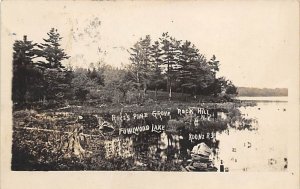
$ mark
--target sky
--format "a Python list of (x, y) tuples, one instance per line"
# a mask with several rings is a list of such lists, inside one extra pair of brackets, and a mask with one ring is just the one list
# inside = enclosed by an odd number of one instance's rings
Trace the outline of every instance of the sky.
[(6, 44), (4, 48), (11, 58), (13, 40), (22, 39), (23, 35), (27, 35), (29, 40), (42, 43), (42, 39), (47, 37), (47, 33), (52, 27), (57, 28), (62, 37), (62, 47), (71, 58), (64, 63), (77, 67), (88, 67), (91, 62), (103, 61), (107, 64), (118, 66), (129, 64), (129, 54), (127, 50), (140, 38), (150, 34), (152, 40), (157, 40), (164, 31), (179, 40), (190, 40), (209, 60), (214, 54), (220, 62), (220, 71), (218, 75), (231, 79), (236, 86), (267, 88), (283, 88), (288, 86), (290, 81), (296, 77), (290, 75), (298, 64), (298, 49), (299, 35), (298, 31), (299, 25), (297, 21), (298, 16), (298, 4), (288, 3), (281, 1), (254, 1), (250, 2), (244, 1), (173, 1), (149, 1), (145, 2), (129, 1), (100, 2), (82, 1), (63, 2), (55, 1), (29, 2), (6, 2), (2, 3), (2, 21), (2, 41)]

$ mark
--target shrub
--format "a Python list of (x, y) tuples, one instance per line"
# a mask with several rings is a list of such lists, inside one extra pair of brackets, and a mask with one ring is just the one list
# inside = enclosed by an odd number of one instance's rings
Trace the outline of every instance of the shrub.
[(82, 100), (86, 100), (87, 94), (90, 92), (86, 89), (80, 88), (76, 90), (75, 91), (75, 95), (77, 99)]

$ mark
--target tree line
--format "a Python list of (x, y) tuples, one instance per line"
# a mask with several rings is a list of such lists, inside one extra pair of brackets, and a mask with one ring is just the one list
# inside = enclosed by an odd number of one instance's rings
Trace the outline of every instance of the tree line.
[(76, 100), (97, 99), (106, 102), (140, 102), (147, 99), (147, 90), (155, 91), (154, 99), (157, 100), (158, 91), (163, 91), (168, 92), (169, 100), (172, 100), (172, 93), (175, 92), (185, 94), (190, 94), (192, 98), (198, 95), (212, 95), (217, 96), (221, 94), (237, 94), (237, 90), (231, 81), (227, 80), (223, 77), (216, 78), (216, 74), (219, 70), (219, 62), (214, 55), (208, 60), (191, 42), (178, 40), (171, 36), (167, 33), (163, 33), (161, 37), (155, 41), (148, 35), (136, 42), (128, 51), (130, 55), (130, 64), (122, 68), (117, 68), (107, 65), (100, 61), (95, 63), (91, 63), (88, 68), (81, 68), (65, 67), (62, 63), (62, 61), (69, 58), (60, 44), (62, 38), (56, 29), (52, 28), (47, 34), (47, 38), (43, 39), (43, 43), (35, 43), (29, 40), (24, 36), (23, 40), (16, 40), (13, 45), (13, 70), (12, 93), (12, 99), (14, 103), (19, 104), (26, 102), (44, 101)]
[(162, 33), (162, 36), (157, 40), (152, 42), (150, 35), (148, 35), (144, 38), (140, 38), (129, 51), (131, 64), (128, 68), (130, 78), (134, 83), (139, 93), (143, 89), (145, 95), (148, 89), (155, 90), (155, 97), (156, 99), (158, 89), (168, 91), (170, 101), (172, 98), (172, 91), (191, 94), (192, 96), (199, 95), (216, 95), (223, 93), (237, 95), (237, 89), (232, 82), (222, 77), (217, 78), (216, 74), (219, 70), (219, 62), (214, 54), (209, 60), (202, 54), (196, 46), (189, 41), (178, 40), (167, 33)]
[(288, 96), (288, 89), (286, 88), (277, 88), (273, 89), (267, 88), (261, 88), (243, 87), (238, 87), (238, 90), (239, 96)]

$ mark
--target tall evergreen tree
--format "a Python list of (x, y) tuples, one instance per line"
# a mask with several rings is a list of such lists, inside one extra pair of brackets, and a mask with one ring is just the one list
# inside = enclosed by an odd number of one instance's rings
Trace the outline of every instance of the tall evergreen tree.
[(216, 56), (214, 54), (211, 59), (208, 61), (208, 65), (210, 68), (211, 72), (214, 76), (214, 77), (216, 76), (216, 72), (219, 71), (219, 61), (216, 60)]
[(168, 31), (167, 33), (163, 33), (161, 39), (160, 37), (160, 42), (162, 46), (162, 52), (163, 54), (162, 59), (162, 63), (166, 66), (167, 86), (167, 91), (169, 91), (169, 100), (171, 100), (172, 96), (172, 84), (175, 79), (175, 77), (178, 67), (178, 63), (180, 51), (179, 49), (180, 45), (180, 41), (179, 41), (174, 38), (170, 36), (169, 37)]
[(64, 68), (64, 67), (61, 62), (62, 60), (67, 59), (69, 58), (62, 48), (60, 48), (60, 42), (62, 38), (58, 32), (58, 30), (54, 28), (53, 28), (47, 33), (48, 37), (47, 39), (43, 39), (45, 43), (43, 43), (37, 46), (40, 48), (39, 54), (40, 56), (45, 58), (47, 62), (45, 63), (41, 63), (45, 66), (49, 68)]
[(142, 38), (136, 43), (135, 43), (133, 48), (131, 48), (130, 54), (130, 58), (129, 58), (133, 66), (130, 67), (130, 70), (133, 76), (132, 78), (136, 84), (138, 90), (139, 96), (140, 99), (141, 97), (140, 91), (143, 85), (144, 94), (146, 93), (150, 77), (150, 55), (151, 51), (150, 49), (151, 39), (149, 35), (147, 35), (144, 39)]
[(211, 71), (210, 65), (209, 67), (206, 57), (204, 55), (200, 54), (198, 57), (197, 61), (198, 65), (196, 72), (197, 76), (197, 85), (198, 83), (197, 92), (198, 94), (202, 94), (206, 87), (207, 88), (211, 83), (215, 82), (214, 81), (215, 76), (214, 75)]
[(13, 73), (12, 92), (12, 96), (13, 102), (23, 103), (27, 100), (37, 98), (32, 94), (38, 94), (39, 91), (33, 88), (39, 84), (40, 84), (41, 73), (40, 71), (33, 62), (33, 60), (36, 56), (35, 51), (36, 43), (27, 40), (27, 36), (24, 36), (23, 40), (16, 40), (13, 46)]
[(158, 41), (155, 41), (153, 45), (152, 45), (150, 49), (151, 51), (150, 56), (151, 54), (151, 60), (150, 58), (151, 64), (151, 71), (150, 75), (151, 79), (150, 80), (153, 85), (154, 85), (155, 93), (155, 98), (157, 101), (157, 92), (158, 88), (161, 84), (163, 82), (163, 78), (161, 69), (162, 61), (161, 57), (162, 55), (162, 51), (160, 47), (160, 45)]
[(181, 93), (184, 90), (191, 91), (195, 92), (195, 90), (197, 86), (197, 78), (198, 76), (196, 72), (198, 68), (197, 62), (198, 54), (198, 49), (196, 49), (194, 45), (192, 45), (190, 41), (186, 41), (181, 45), (180, 49), (181, 53), (179, 57), (179, 65), (180, 65), (178, 77), (181, 89)]
[(60, 43), (62, 38), (58, 32), (58, 30), (54, 28), (50, 28), (52, 29), (47, 33), (48, 37), (47, 39), (43, 39), (44, 43), (38, 45), (39, 49), (37, 52), (38, 56), (45, 58), (46, 61), (40, 61), (36, 64), (40, 65), (43, 70), (44, 92), (45, 90), (44, 96), (44, 100), (48, 99), (57, 100), (65, 98), (66, 93), (70, 93), (70, 88), (72, 77), (72, 73), (66, 70), (64, 66), (62, 65), (62, 61), (70, 57), (65, 53), (64, 49), (60, 48), (61, 44)]

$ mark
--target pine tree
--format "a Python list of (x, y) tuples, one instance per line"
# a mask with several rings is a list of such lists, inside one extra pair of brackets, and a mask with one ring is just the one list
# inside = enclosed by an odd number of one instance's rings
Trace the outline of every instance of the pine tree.
[(35, 99), (39, 92), (38, 87), (40, 84), (41, 72), (33, 62), (33, 59), (37, 57), (35, 51), (36, 43), (27, 40), (27, 36), (24, 36), (23, 40), (16, 40), (13, 46), (13, 73), (12, 92), (12, 96), (13, 102), (22, 103), (29, 99)]
[(162, 58), (161, 60), (162, 53), (162, 49), (161, 51), (160, 45), (158, 41), (155, 41), (153, 45), (152, 45), (150, 49), (151, 53), (150, 52), (151, 60), (151, 69), (150, 78), (151, 76), (150, 82), (154, 84), (155, 94), (155, 98), (157, 101), (157, 93), (158, 87), (163, 81), (163, 77), (161, 72)]
[(27, 36), (26, 35), (23, 37), (23, 41), (21, 40), (16, 40), (13, 46), (13, 51), (14, 49), (13, 56), (13, 69), (15, 70), (21, 67), (28, 66), (32, 64), (33, 62), (33, 58), (37, 57), (36, 56), (35, 52), (34, 54), (34, 49), (36, 45), (37, 44), (27, 40)]
[(197, 80), (196, 82), (198, 86), (197, 87), (197, 93), (200, 94), (211, 84), (214, 82), (215, 77), (213, 73), (211, 72), (211, 68), (208, 64), (206, 57), (202, 54), (201, 53), (198, 57), (197, 61), (197, 69), (195, 72), (195, 73), (197, 76)]
[(58, 32), (58, 30), (54, 28), (50, 28), (52, 29), (47, 33), (48, 37), (47, 39), (43, 39), (44, 43), (38, 45), (39, 49), (38, 48), (37, 54), (41, 57), (45, 58), (46, 61), (40, 61), (37, 63), (43, 71), (43, 76), (44, 100), (49, 99), (55, 100), (59, 100), (65, 98), (66, 94), (70, 93), (70, 88), (72, 77), (72, 73), (66, 70), (62, 64), (62, 60), (70, 58), (69, 57), (60, 46), (61, 46), (60, 42), (62, 38)]
[(129, 58), (132, 64), (133, 65), (129, 68), (133, 76), (132, 77), (137, 86), (139, 98), (141, 98), (141, 94), (140, 91), (143, 85), (144, 94), (146, 94), (147, 89), (150, 77), (150, 47), (151, 39), (149, 35), (147, 35), (144, 40), (142, 37), (137, 43), (135, 43), (133, 48), (131, 48), (130, 54), (130, 58)]
[(58, 32), (57, 29), (52, 28), (47, 34), (48, 35), (48, 39), (43, 39), (45, 43), (43, 43), (37, 46), (40, 48), (39, 55), (45, 58), (47, 62), (46, 63), (42, 63), (45, 67), (52, 68), (64, 68), (64, 66), (62, 66), (61, 61), (65, 59), (68, 59), (69, 57), (64, 51), (64, 49), (60, 48), (60, 42), (62, 38)]
[(214, 54), (211, 59), (208, 61), (208, 65), (210, 68), (210, 69), (214, 76), (215, 77), (217, 71), (219, 71), (219, 61), (216, 60), (216, 56)]
[(231, 95), (237, 95), (238, 94), (237, 87), (231, 82), (233, 81), (227, 80), (227, 84), (226, 88), (225, 93)]
[(178, 71), (178, 63), (180, 51), (179, 49), (180, 45), (180, 41), (176, 40), (176, 39), (170, 36), (169, 37), (168, 31), (167, 33), (163, 33), (161, 39), (160, 37), (160, 42), (162, 46), (162, 52), (163, 54), (162, 59), (162, 63), (166, 66), (167, 84), (167, 91), (169, 91), (169, 100), (171, 100), (172, 96), (172, 84), (175, 79), (176, 72)]
[(207, 62), (207, 75), (208, 80), (207, 84), (202, 86), (201, 91), (201, 93), (206, 95), (210, 95), (212, 94), (216, 96), (218, 94), (222, 92), (222, 85), (223, 87), (225, 81), (224, 78), (216, 78), (216, 74), (219, 70), (219, 61), (216, 60), (216, 56), (214, 54), (211, 59)]
[(150, 62), (151, 62), (150, 58), (151, 48), (151, 40), (150, 35), (145, 35), (147, 36), (143, 39), (141, 39), (140, 43), (142, 51), (142, 64), (141, 68), (142, 78), (143, 85), (144, 95), (146, 95), (148, 87), (149, 81), (150, 83), (150, 78), (151, 66)]
[(198, 76), (196, 72), (198, 68), (197, 62), (196, 61), (198, 57), (198, 49), (196, 49), (194, 45), (192, 46), (191, 42), (185, 40), (184, 44), (181, 45), (180, 50), (181, 53), (179, 57), (179, 65), (180, 65), (178, 77), (180, 84), (181, 90), (182, 93), (185, 88), (186, 90), (195, 92), (195, 90), (197, 86), (197, 78)]

